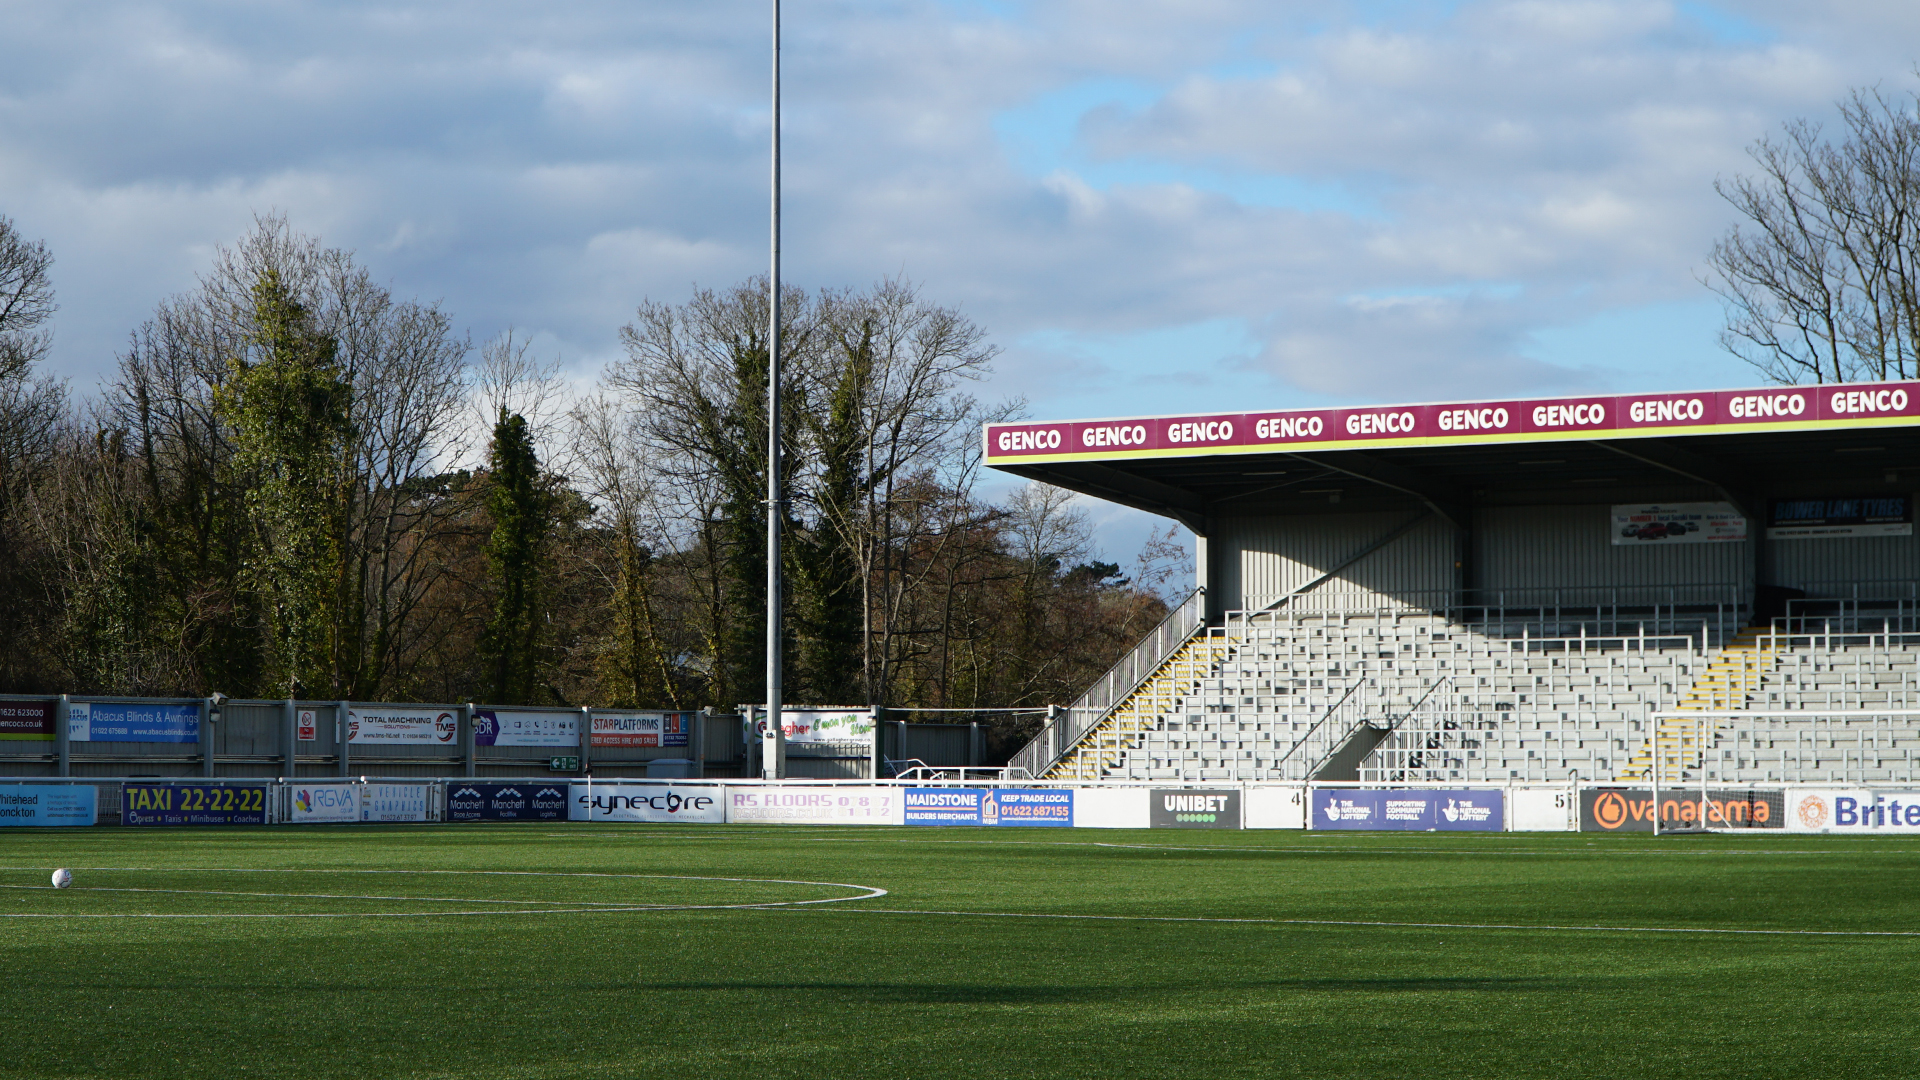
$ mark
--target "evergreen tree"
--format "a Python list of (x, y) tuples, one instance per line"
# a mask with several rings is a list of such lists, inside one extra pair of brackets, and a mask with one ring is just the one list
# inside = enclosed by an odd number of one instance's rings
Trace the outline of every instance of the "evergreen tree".
[(537, 683), (541, 634), (540, 581), (553, 526), (554, 502), (540, 480), (537, 452), (525, 417), (501, 409), (490, 449), (487, 505), (493, 525), (485, 553), (493, 595), (493, 610), (481, 642), (487, 701), (500, 704), (525, 704), (532, 700)]

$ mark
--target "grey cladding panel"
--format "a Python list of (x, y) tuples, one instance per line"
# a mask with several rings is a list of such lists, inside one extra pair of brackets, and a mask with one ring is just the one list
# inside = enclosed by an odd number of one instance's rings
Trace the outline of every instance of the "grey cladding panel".
[[(1218, 568), (1225, 609), (1261, 608), (1335, 568), (1408, 521), (1413, 512), (1398, 512), (1230, 518), (1217, 521), (1209, 541), (1210, 554)], [(1348, 567), (1309, 594), (1317, 598), (1355, 598), (1361, 607), (1375, 604), (1421, 606), (1453, 586), (1456, 549), (1454, 529), (1441, 518), (1429, 516), (1409, 532)]]
[(1476, 510), (1473, 541), (1474, 584), (1482, 590), (1628, 588), (1658, 586), (1701, 586), (1747, 582), (1751, 541), (1671, 545), (1612, 545), (1609, 505), (1549, 505), (1519, 507), (1487, 507)]

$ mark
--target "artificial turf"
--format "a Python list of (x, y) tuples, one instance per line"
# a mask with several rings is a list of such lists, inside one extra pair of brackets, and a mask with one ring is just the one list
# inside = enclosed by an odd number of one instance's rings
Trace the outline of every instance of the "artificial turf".
[[(1918, 841), (1826, 837), (1400, 834), (513, 824), (460, 826), (0, 830), (0, 915), (60, 916), (0, 918), (0, 1076), (226, 1077), (1053, 1077), (1920, 1076), (1920, 935), (1920, 849)], [(854, 895), (859, 891), (769, 878), (887, 889), (885, 897), (806, 907), (713, 907)], [(42, 889), (53, 866), (76, 867), (74, 890)], [(1677, 932), (1702, 930), (1847, 931), (1834, 935)], [(128, 914), (219, 916), (207, 918), (77, 918)]]

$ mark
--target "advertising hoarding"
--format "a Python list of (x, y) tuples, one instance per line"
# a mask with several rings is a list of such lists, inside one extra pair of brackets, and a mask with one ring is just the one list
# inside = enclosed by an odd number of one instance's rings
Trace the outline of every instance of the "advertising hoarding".
[(348, 712), (348, 742), (352, 744), (427, 745), (453, 746), (457, 743), (459, 723), (458, 712), (452, 709), (402, 709), (376, 707), (351, 707)]
[(291, 785), (289, 805), (289, 820), (295, 823), (323, 823), (356, 822), (361, 821), (360, 785), (343, 783), (339, 784), (301, 784)]
[[(1664, 790), (1660, 792), (1658, 814), (1661, 829), (1716, 828), (1782, 829), (1786, 827), (1785, 797), (1781, 788), (1708, 788), (1703, 803), (1701, 790)], [(1653, 832), (1656, 812), (1651, 788), (1583, 787), (1579, 794), (1579, 831), (1608, 832)]]
[[(782, 708), (782, 725), (788, 743), (870, 742), (873, 735), (872, 714), (864, 707), (801, 709)], [(754, 709), (752, 715), (752, 738), (757, 742), (766, 731), (765, 709)]]
[(1871, 498), (1792, 498), (1775, 500), (1770, 504), (1767, 539), (1817, 539), (1878, 536), (1913, 536), (1912, 500), (1906, 494)]
[(1828, 789), (1795, 789), (1787, 795), (1788, 810), (1784, 826), (1788, 831), (1869, 834), (1920, 833), (1920, 789), (1895, 789), (1832, 788)]
[(429, 804), (431, 785), (423, 784), (362, 784), (359, 797), (362, 822), (421, 822), (429, 820)]
[(491, 709), (475, 709), (473, 713), (474, 742), (476, 746), (544, 746), (577, 747), (579, 743), (579, 713), (572, 711), (503, 711)]
[(568, 783), (483, 783), (465, 781), (449, 784), (447, 796), (447, 821), (565, 821), (569, 814)]
[(903, 789), (883, 787), (838, 786), (811, 788), (742, 785), (726, 787), (727, 821), (737, 823), (831, 824), (904, 824)]
[(1505, 827), (1504, 792), (1496, 789), (1406, 789), (1372, 790), (1315, 788), (1311, 796), (1311, 825), (1312, 829), (1394, 831), (1503, 831)]
[(68, 712), (69, 740), (73, 742), (105, 742), (198, 743), (200, 708), (199, 704), (167, 704), (140, 702), (70, 702)]
[(1150, 804), (1150, 826), (1154, 828), (1175, 828), (1238, 829), (1242, 827), (1241, 793), (1235, 790), (1174, 789), (1176, 790), (1153, 790)]
[(30, 784), (0, 784), (0, 827), (11, 826), (49, 827), (60, 826), (90, 826), (95, 824), (97, 811), (97, 791), (92, 784), (64, 785)]
[(665, 823), (674, 822), (719, 824), (725, 821), (726, 808), (725, 791), (721, 786), (691, 787), (655, 784), (596, 783), (592, 785), (576, 784), (572, 786), (569, 818), (575, 821), (612, 821)]
[(1067, 789), (1027, 789), (908, 788), (905, 792), (903, 821), (907, 825), (956, 826), (1026, 826), (1071, 827), (1074, 823), (1074, 791)]
[(128, 826), (236, 825), (264, 825), (266, 821), (266, 785), (236, 785), (128, 782), (122, 785), (122, 824)]
[(1611, 543), (1616, 546), (1634, 546), (1648, 544), (1670, 545), (1739, 541), (1747, 539), (1747, 521), (1731, 504), (1719, 502), (1616, 505), (1611, 507)]
[(1059, 461), (1178, 457), (1398, 446), (1433, 446), (1807, 430), (1920, 424), (1920, 381), (1636, 395), (1604, 395), (1551, 399), (1521, 399), (986, 425), (984, 432), (986, 461), (991, 465)]
[(684, 711), (632, 711), (594, 710), (590, 715), (590, 730), (591, 746), (598, 748), (650, 748), (688, 745), (688, 734), (697, 714)]
[(53, 741), (56, 737), (55, 721), (57, 702), (50, 701), (0, 701), (0, 741)]

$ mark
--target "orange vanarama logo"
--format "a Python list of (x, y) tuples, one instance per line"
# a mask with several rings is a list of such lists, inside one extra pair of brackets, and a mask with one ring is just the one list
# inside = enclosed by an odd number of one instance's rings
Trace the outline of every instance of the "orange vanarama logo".
[(1593, 805), (1593, 818), (1602, 828), (1610, 830), (1618, 828), (1626, 823), (1629, 813), (1627, 801), (1619, 792), (1607, 791), (1598, 796)]

